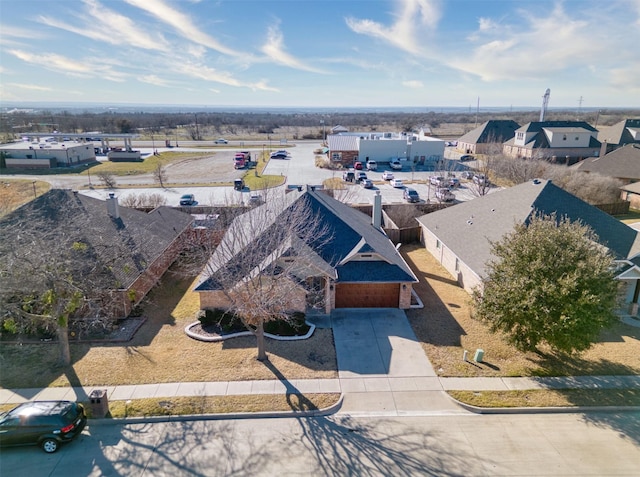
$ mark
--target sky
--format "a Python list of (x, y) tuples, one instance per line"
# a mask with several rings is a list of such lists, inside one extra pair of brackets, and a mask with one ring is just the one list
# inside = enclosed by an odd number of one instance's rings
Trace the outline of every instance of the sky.
[(549, 107), (583, 108), (606, 107), (640, 107), (640, 0), (283, 0), (0, 0), (0, 102), (71, 102), (260, 107), (478, 107), (538, 107), (547, 88), (551, 89)]

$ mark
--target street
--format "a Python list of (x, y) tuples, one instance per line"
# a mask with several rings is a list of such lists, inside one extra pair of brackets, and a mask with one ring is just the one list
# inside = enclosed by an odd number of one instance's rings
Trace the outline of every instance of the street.
[[(248, 201), (250, 194), (248, 190), (242, 193), (233, 190), (232, 186), (196, 186), (195, 184), (223, 182), (231, 183), (234, 179), (242, 177), (246, 170), (236, 170), (233, 166), (234, 153), (243, 148), (248, 150), (253, 144), (243, 143), (236, 145), (231, 144), (209, 149), (190, 149), (185, 142), (180, 148), (154, 148), (159, 151), (210, 153), (204, 157), (197, 157), (171, 163), (166, 168), (167, 182), (182, 185), (178, 187), (158, 188), (152, 173), (116, 177), (117, 185), (116, 194), (122, 199), (131, 194), (161, 194), (166, 197), (168, 206), (178, 206), (181, 194), (194, 194), (198, 205), (218, 205)], [(281, 175), (285, 177), (288, 185), (319, 185), (329, 178), (342, 178), (342, 171), (316, 168), (314, 151), (321, 145), (315, 141), (301, 141), (294, 144), (272, 144), (289, 151), (289, 158), (270, 160), (263, 173), (267, 175)], [(404, 203), (403, 188), (395, 188), (382, 179), (382, 173), (389, 168), (380, 163), (378, 171), (366, 172), (368, 177), (374, 181), (373, 189), (365, 189), (354, 183), (345, 183), (346, 189), (337, 197), (343, 201), (354, 204), (371, 204), (375, 194), (380, 191), (384, 204)], [(89, 187), (89, 179), (94, 186), (101, 182), (94, 172), (90, 177), (76, 174), (62, 175), (15, 175), (10, 177), (51, 182), (53, 188), (76, 188), (83, 194), (105, 200), (112, 190)], [(407, 187), (415, 188), (422, 201), (438, 202), (435, 196), (435, 187), (430, 185), (428, 179), (430, 175), (447, 175), (422, 169), (413, 170), (406, 163), (402, 171), (394, 171), (394, 176), (404, 181)], [(461, 186), (453, 192), (458, 201), (470, 200), (478, 196), (477, 189), (468, 181), (462, 181)], [(144, 157), (152, 153), (150, 141), (136, 142), (133, 146), (140, 149)], [(444, 155), (460, 168), (476, 165), (468, 162), (463, 166), (456, 164), (457, 153), (447, 148)], [(263, 151), (257, 143), (257, 149), (250, 149), (255, 157)], [(99, 160), (106, 160), (102, 155)]]
[(56, 454), (48, 455), (35, 447), (2, 449), (0, 468), (1, 476), (57, 477), (80, 476), (222, 476), (324, 475), (328, 476), (361, 475), (512, 476), (521, 475), (576, 476), (635, 476), (640, 468), (640, 419), (637, 413), (590, 413), (586, 414), (569, 414), (418, 416), (395, 418), (358, 418), (336, 415), (330, 417), (215, 420), (136, 424), (90, 424), (79, 439), (65, 446)]

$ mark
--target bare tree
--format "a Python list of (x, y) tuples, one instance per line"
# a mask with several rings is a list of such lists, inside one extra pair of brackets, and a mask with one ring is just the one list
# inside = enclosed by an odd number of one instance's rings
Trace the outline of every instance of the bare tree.
[(106, 171), (103, 171), (96, 174), (99, 180), (103, 183), (105, 187), (112, 189), (116, 187), (117, 183), (114, 175), (110, 172)]
[(332, 267), (319, 254), (318, 250), (326, 243), (330, 234), (314, 210), (313, 199), (307, 194), (295, 191), (285, 195), (267, 194), (264, 205), (251, 209), (233, 221), (208, 261), (203, 274), (203, 286), (213, 294), (220, 305), (240, 318), (245, 326), (256, 336), (258, 353), (257, 359), (263, 361), (268, 359), (265, 348), (264, 335), (264, 323), (276, 320), (291, 321), (292, 311), (299, 311), (316, 304), (314, 300), (324, 301), (324, 292)]
[[(37, 205), (28, 204), (22, 213), (11, 214), (0, 221), (0, 233), (4, 239), (0, 241), (0, 319), (3, 329), (13, 332), (31, 332), (38, 330), (56, 335), (60, 349), (60, 363), (66, 365), (70, 363), (69, 329), (70, 325), (82, 330), (104, 327), (113, 321), (115, 315), (110, 307), (110, 291), (119, 287), (111, 270), (120, 255), (119, 245), (101, 233), (92, 233), (93, 225), (80, 214), (74, 214), (71, 210), (75, 204), (64, 191), (53, 192), (37, 199)], [(97, 255), (108, 256), (112, 259), (107, 262), (97, 259)], [(108, 250), (108, 254), (100, 253), (99, 249)]]
[(154, 170), (153, 173), (154, 180), (160, 185), (160, 187), (164, 188), (164, 185), (167, 180), (167, 175), (166, 168), (160, 163), (158, 163), (158, 164)]
[(166, 197), (161, 194), (155, 193), (143, 193), (139, 194), (129, 194), (120, 200), (121, 205), (132, 208), (155, 208), (164, 205), (166, 205), (167, 201)]

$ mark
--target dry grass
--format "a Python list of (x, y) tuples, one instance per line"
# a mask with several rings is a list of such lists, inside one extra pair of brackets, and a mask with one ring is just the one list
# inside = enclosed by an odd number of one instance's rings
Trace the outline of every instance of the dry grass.
[[(620, 323), (603, 334), (599, 342), (579, 356), (561, 359), (549, 353), (522, 353), (507, 343), (503, 336), (491, 333), (485, 324), (471, 317), (470, 296), (458, 285), (444, 268), (422, 246), (403, 246), (402, 253), (421, 281), (414, 287), (426, 307), (422, 309), (410, 310), (406, 313), (417, 336), (436, 371), (441, 376), (523, 376), (546, 375), (554, 376), (571, 375), (619, 375), (640, 374), (640, 329)], [(484, 363), (463, 362), (463, 350), (469, 350), (471, 357), (477, 348), (484, 349)]]
[[(141, 399), (129, 401), (109, 401), (109, 413), (112, 418), (201, 414), (239, 413), (248, 413), (282, 411), (294, 412), (313, 411), (327, 408), (337, 403), (340, 398), (340, 394), (314, 394), (304, 395), (293, 394), (289, 395), (253, 395), (182, 397)], [(90, 406), (86, 405), (87, 411), (90, 415)]]
[(636, 389), (568, 389), (565, 390), (490, 391), (475, 392), (471, 391), (450, 391), (449, 393), (454, 399), (474, 406), (488, 408), (521, 407), (560, 407), (583, 406), (640, 406), (640, 390)]
[(266, 364), (256, 361), (255, 337), (241, 337), (217, 343), (200, 342), (187, 337), (183, 331), (185, 326), (194, 321), (198, 308), (197, 295), (191, 291), (192, 280), (169, 272), (163, 279), (163, 284), (152, 291), (144, 308), (147, 320), (129, 343), (100, 344), (72, 343), (72, 365), (61, 369), (57, 364), (57, 346), (53, 344), (11, 345), (3, 344), (0, 350), (1, 369), (0, 386), (7, 388), (114, 385), (177, 382), (193, 382), (284, 379), (336, 378), (337, 365), (331, 329), (320, 329), (308, 340), (285, 342), (267, 339), (267, 350), (270, 360)]
[(0, 181), (0, 217), (14, 210), (30, 201), (34, 199), (34, 184), (35, 186), (35, 194), (39, 196), (50, 190), (50, 186), (47, 182), (39, 181), (27, 180), (2, 178)]

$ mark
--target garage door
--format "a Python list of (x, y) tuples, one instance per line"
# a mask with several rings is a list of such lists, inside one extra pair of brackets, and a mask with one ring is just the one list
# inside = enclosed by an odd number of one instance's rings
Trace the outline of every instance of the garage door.
[(399, 284), (336, 284), (336, 291), (335, 308), (379, 308), (386, 307), (397, 308), (399, 305)]

